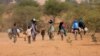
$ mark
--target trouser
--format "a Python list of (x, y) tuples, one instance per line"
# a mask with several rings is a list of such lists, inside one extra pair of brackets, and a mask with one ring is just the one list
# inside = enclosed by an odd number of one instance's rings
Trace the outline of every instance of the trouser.
[(67, 36), (67, 33), (65, 29), (64, 30), (64, 35)]
[(49, 39), (52, 40), (54, 37), (53, 32), (49, 32), (48, 35), (49, 35)]
[(44, 40), (44, 35), (42, 35), (42, 40)]
[(44, 39), (45, 33), (43, 32), (41, 33), (42, 39), (43, 41)]
[(32, 33), (32, 38), (34, 42), (36, 39), (36, 34), (34, 33)]
[(13, 34), (12, 38), (13, 36), (13, 42), (16, 43), (17, 39), (17, 34)]
[(82, 35), (81, 31), (77, 28), (75, 28), (73, 29), (75, 36), (75, 40), (77, 40), (77, 35), (79, 32), (81, 40), (82, 40)]
[[(67, 33), (65, 29), (63, 29), (64, 31), (64, 35), (67, 36)], [(60, 33), (60, 29), (58, 32), (58, 36)]]
[(9, 40), (10, 39), (12, 39), (12, 33), (8, 33)]

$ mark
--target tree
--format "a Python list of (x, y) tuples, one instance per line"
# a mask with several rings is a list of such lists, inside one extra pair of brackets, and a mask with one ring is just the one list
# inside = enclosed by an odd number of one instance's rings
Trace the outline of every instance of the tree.
[(46, 1), (46, 2), (44, 6), (44, 10), (46, 14), (55, 16), (59, 15), (62, 11), (66, 11), (67, 10), (67, 6), (65, 2), (62, 3), (57, 0), (50, 0)]
[[(34, 18), (39, 19), (41, 14), (41, 12), (39, 6), (36, 5), (38, 5), (35, 1), (31, 0), (26, 0), (24, 1), (25, 0), (22, 1), (16, 5), (16, 7), (13, 12), (14, 13), (12, 18), (13, 22), (15, 22), (21, 27), (24, 29), (26, 29), (28, 24), (30, 21), (31, 20)], [(36, 4), (33, 4), (34, 3)]]

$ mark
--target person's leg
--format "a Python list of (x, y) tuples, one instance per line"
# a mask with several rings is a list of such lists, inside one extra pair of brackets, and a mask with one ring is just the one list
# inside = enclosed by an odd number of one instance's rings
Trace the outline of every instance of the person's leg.
[(35, 36), (31, 38), (33, 38), (33, 41), (35, 41)]
[(52, 33), (50, 31), (49, 35), (50, 41), (52, 38)]
[(20, 35), (21, 34), (17, 33), (17, 36), (20, 37)]
[(56, 33), (52, 32), (52, 41), (54, 38), (54, 34)]
[(12, 33), (8, 33), (9, 39), (12, 39)]
[(53, 32), (50, 32), (49, 35), (50, 40), (53, 40), (54, 36), (53, 37)]
[(35, 36), (31, 37), (33, 38), (33, 41), (35, 41)]
[(14, 38), (13, 42), (16, 43), (17, 39), (16, 35), (13, 35), (13, 40)]
[(28, 42), (30, 45), (31, 41), (31, 36), (28, 36)]
[(45, 32), (41, 32), (42, 40), (44, 40)]
[(64, 36), (62, 35), (65, 33), (61, 32), (61, 39), (62, 41)]
[(44, 35), (42, 35), (42, 40), (44, 40)]
[(85, 36), (86, 32), (84, 29), (84, 34)]
[(82, 31), (80, 30), (78, 30), (81, 40), (83, 39), (82, 36)]
[(77, 32), (75, 31), (74, 35), (75, 33), (75, 40), (77, 40)]
[(62, 29), (60, 30), (61, 40), (63, 40), (63, 38), (65, 34), (65, 33), (64, 29)]
[(67, 33), (65, 29), (64, 30), (64, 35), (67, 36)]
[(32, 33), (32, 39), (34, 42), (34, 35)]
[(59, 36), (60, 32), (60, 28), (57, 33)]
[(33, 41), (36, 41), (36, 34), (34, 34)]
[(75, 40), (77, 40), (77, 38), (78, 30), (76, 29), (74, 29)]
[(35, 41), (35, 35), (36, 34), (32, 33), (32, 40)]
[(24, 36), (24, 41), (26, 41), (26, 36)]
[(36, 35), (35, 33), (35, 41), (36, 39), (37, 33)]

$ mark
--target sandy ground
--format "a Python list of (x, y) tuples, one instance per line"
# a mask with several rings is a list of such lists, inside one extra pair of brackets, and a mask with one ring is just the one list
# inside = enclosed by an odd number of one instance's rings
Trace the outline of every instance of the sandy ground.
[[(83, 41), (82, 39), (81, 41), (79, 37), (78, 40), (74, 40), (74, 39), (73, 35), (69, 33), (67, 37), (64, 37), (66, 38), (62, 41), (61, 42), (60, 36), (55, 35), (55, 39), (53, 40), (49, 40), (47, 35), (46, 37), (45, 35), (45, 40), (43, 40), (45, 41), (41, 40), (41, 36), (39, 34), (37, 37), (37, 41), (35, 42), (30, 43), (32, 44), (28, 44), (26, 40), (25, 42), (23, 38), (19, 38), (17, 39), (17, 43), (13, 44), (15, 43), (11, 42), (13, 41), (8, 38), (6, 33), (0, 33), (0, 56), (100, 56), (100, 42), (98, 42), (98, 44), (93, 43), (91, 39), (90, 34), (88, 34), (85, 36), (84, 37)], [(71, 37), (72, 41), (72, 45), (71, 45), (65, 40), (69, 37)], [(100, 37), (100, 35), (98, 32), (97, 37)]]

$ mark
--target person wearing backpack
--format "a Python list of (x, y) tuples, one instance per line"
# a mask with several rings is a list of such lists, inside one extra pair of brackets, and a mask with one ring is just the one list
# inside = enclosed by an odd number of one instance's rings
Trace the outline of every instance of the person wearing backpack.
[(84, 33), (84, 36), (86, 32), (85, 29), (85, 23), (84, 23), (82, 18), (80, 18), (79, 23), (80, 32), (81, 31), (85, 32)]
[(72, 25), (72, 29), (75, 36), (75, 40), (77, 40), (77, 34), (79, 33), (82, 41), (82, 36), (79, 30), (79, 22), (76, 20), (75, 19)]

